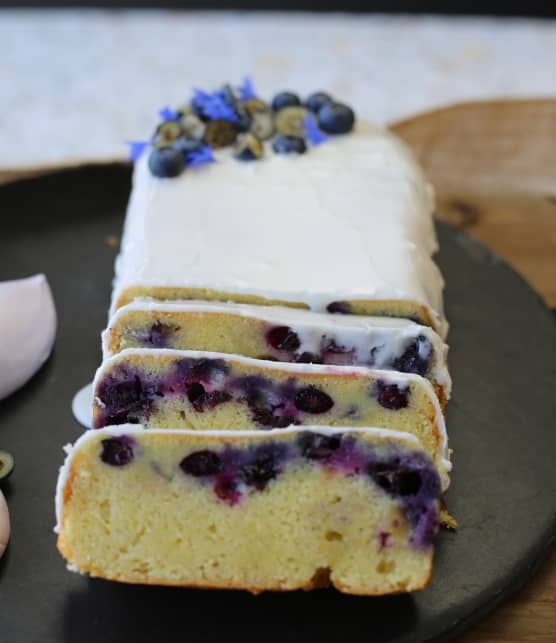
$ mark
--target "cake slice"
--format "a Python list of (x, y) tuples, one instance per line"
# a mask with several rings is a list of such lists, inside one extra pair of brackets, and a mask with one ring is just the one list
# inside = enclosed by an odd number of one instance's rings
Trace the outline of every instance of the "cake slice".
[(361, 365), (381, 369), (415, 373), (425, 377), (431, 381), (443, 406), (450, 395), (451, 382), (446, 365), (447, 347), (431, 328), (403, 319), (349, 315), (333, 315), (277, 306), (261, 306), (226, 303), (190, 301), (161, 302), (150, 299), (138, 299), (116, 311), (103, 335), (103, 351), (105, 359), (127, 348), (165, 348), (221, 352), (284, 362), (305, 362), (342, 365)]
[(345, 593), (373, 595), (415, 590), (425, 587), (431, 574), (433, 545), (439, 524), (440, 479), (433, 464), (414, 436), (385, 430), (344, 428), (341, 432), (327, 427), (309, 427), (259, 432), (141, 430), (128, 425), (84, 433), (70, 451), (59, 477), (56, 501), (58, 548), (73, 571), (122, 582), (200, 587), (246, 589), (250, 591), (310, 589), (331, 584)]
[(221, 426), (230, 429), (259, 429), (282, 428), (293, 425), (375, 426), (405, 431), (416, 435), (430, 454), (444, 476), (449, 468), (444, 420), (438, 400), (430, 383), (418, 375), (354, 367), (272, 362), (219, 353), (162, 349), (127, 349), (103, 362), (95, 375), (94, 392), (93, 427), (98, 428), (113, 424), (136, 423), (155, 428), (175, 428), (210, 429)]
[(200, 299), (300, 307), (319, 312), (348, 313), (409, 318), (433, 327), (443, 336), (447, 328), (442, 309), (443, 280), (432, 256), (437, 247), (432, 215), (434, 203), (433, 191), (406, 145), (390, 133), (359, 122), (349, 135), (333, 137), (302, 155), (276, 154), (270, 150), (255, 162), (238, 161), (228, 150), (216, 150), (217, 164), (188, 170), (170, 179), (154, 176), (148, 150), (136, 161), (120, 256), (117, 260), (112, 312), (142, 295), (162, 299)]

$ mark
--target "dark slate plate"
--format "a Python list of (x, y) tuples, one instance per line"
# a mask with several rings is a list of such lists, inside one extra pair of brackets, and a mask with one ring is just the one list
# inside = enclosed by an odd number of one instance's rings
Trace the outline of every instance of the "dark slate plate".
[(16, 278), (44, 271), (50, 280), (59, 313), (58, 341), (52, 358), (28, 386), (0, 404), (0, 445), (13, 451), (18, 465), (6, 490), (13, 524), (12, 542), (0, 565), (0, 640), (12, 643), (92, 643), (173, 641), (282, 643), (286, 641), (356, 643), (446, 640), (476, 621), (525, 581), (542, 558), (556, 535), (556, 400), (556, 323), (534, 292), (505, 264), (463, 234), (441, 224), (439, 261), (447, 280), (446, 305), (452, 325), (450, 362), (456, 392), (447, 413), (455, 466), (448, 502), (461, 526), (457, 533), (443, 532), (438, 546), (435, 571), (429, 588), (419, 594), (379, 598), (348, 597), (332, 591), (251, 596), (245, 593), (130, 586), (85, 578), (67, 572), (55, 548), (53, 499), (57, 470), (63, 459), (61, 446), (77, 437), (80, 429), (71, 416), (70, 405), (75, 390), (90, 380), (100, 358), (99, 334), (105, 322), (116, 249), (106, 239), (120, 233), (131, 173), (126, 166), (112, 165), (69, 170), (1, 187), (0, 279)]

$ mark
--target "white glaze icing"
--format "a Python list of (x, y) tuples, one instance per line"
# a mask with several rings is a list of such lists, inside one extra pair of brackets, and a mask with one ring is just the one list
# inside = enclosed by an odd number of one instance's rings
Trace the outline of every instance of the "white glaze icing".
[[(241, 364), (259, 369), (268, 368), (270, 372), (277, 371), (289, 374), (336, 374), (342, 376), (353, 374), (363, 377), (380, 379), (387, 384), (396, 384), (401, 388), (405, 388), (412, 382), (423, 388), (425, 393), (430, 400), (435, 412), (435, 422), (438, 427), (440, 438), (437, 462), (444, 489), (449, 486), (449, 480), (448, 473), (452, 467), (450, 459), (445, 421), (437, 396), (430, 382), (423, 377), (413, 374), (382, 370), (356, 366), (343, 366), (291, 363), (260, 360), (237, 355), (233, 355), (206, 351), (185, 351), (169, 349), (149, 349), (138, 348), (127, 349), (103, 361), (97, 370), (94, 377), (93, 386), (95, 393), (104, 376), (116, 365), (129, 363), (129, 358), (136, 357), (145, 357), (148, 365), (149, 358), (154, 357), (170, 356), (175, 359), (216, 359), (223, 360), (229, 364)], [(102, 401), (95, 395), (95, 402), (102, 407)]]
[[(161, 435), (174, 434), (200, 437), (204, 435), (221, 438), (223, 442), (243, 437), (266, 439), (275, 436), (285, 436), (308, 431), (329, 435), (340, 433), (355, 432), (363, 435), (370, 440), (377, 439), (403, 444), (409, 447), (421, 447), (419, 440), (413, 435), (404, 432), (381, 428), (367, 427), (333, 427), (308, 425), (306, 426), (293, 426), (281, 429), (274, 429), (263, 432), (255, 430), (238, 430), (234, 431), (218, 430), (158, 429), (153, 428), (148, 429), (149, 435)], [(56, 524), (54, 532), (59, 533), (62, 515), (64, 491), (69, 478), (72, 461), (81, 447), (85, 446), (89, 441), (110, 436), (118, 436), (124, 434), (131, 436), (139, 434), (147, 430), (143, 426), (135, 424), (123, 424), (84, 432), (73, 445), (67, 445), (64, 449), (66, 453), (65, 461), (60, 468), (57, 482), (55, 500)]]
[(146, 153), (136, 164), (121, 249), (116, 265), (113, 305), (122, 291), (132, 286), (202, 288), (307, 304), (313, 311), (324, 311), (329, 302), (347, 300), (411, 300), (427, 307), (441, 335), (448, 329), (442, 313), (442, 277), (431, 256), (438, 247), (432, 221), (433, 191), (407, 147), (390, 133), (361, 123), (353, 134), (336, 137), (298, 157), (279, 155), (268, 151), (265, 159), (250, 164), (231, 159), (228, 151), (220, 154), (218, 163), (187, 171), (176, 179), (158, 179), (149, 172)]
[(94, 395), (93, 394), (93, 384), (90, 382), (79, 390), (74, 396), (72, 403), (72, 412), (76, 420), (83, 426), (88, 429), (92, 429), (92, 411)]
[(9, 395), (27, 382), (47, 359), (52, 349), (56, 333), (57, 319), (53, 298), (45, 276), (41, 274), (28, 278), (0, 283), (0, 368), (0, 399)]
[(194, 301), (182, 301), (162, 302), (146, 298), (140, 298), (117, 310), (111, 319), (109, 328), (103, 332), (103, 354), (105, 359), (111, 355), (108, 347), (111, 327), (128, 312), (180, 312), (229, 314), (258, 319), (277, 325), (286, 325), (294, 328), (301, 342), (298, 352), (320, 353), (323, 336), (334, 340), (338, 346), (355, 349), (356, 355), (361, 361), (370, 359), (370, 347), (376, 346), (381, 348), (375, 354), (374, 367), (379, 369), (386, 368), (393, 358), (400, 355), (411, 339), (423, 335), (430, 341), (437, 357), (432, 373), (433, 378), (445, 388), (445, 394), (449, 399), (451, 387), (451, 381), (446, 364), (448, 347), (432, 329), (404, 319), (381, 317), (371, 317), (356, 315), (334, 315), (278, 306), (259, 306), (229, 303)]
[(6, 501), (4, 495), (0, 490), (0, 558), (1, 558), (8, 544), (10, 536), (10, 522), (9, 513)]

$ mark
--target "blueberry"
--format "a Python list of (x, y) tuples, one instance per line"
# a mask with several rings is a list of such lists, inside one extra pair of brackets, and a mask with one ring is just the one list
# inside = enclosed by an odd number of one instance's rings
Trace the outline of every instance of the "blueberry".
[(186, 358), (178, 361), (176, 364), (177, 369), (181, 377), (188, 383), (199, 381), (203, 381), (207, 383), (226, 376), (229, 372), (229, 367), (223, 359), (216, 359), (206, 358), (194, 359)]
[(307, 109), (301, 106), (287, 106), (275, 114), (275, 127), (278, 134), (298, 136), (303, 136), (305, 133), (305, 124), (308, 114)]
[(101, 427), (110, 424), (138, 423), (140, 416), (147, 415), (150, 411), (156, 396), (162, 396), (152, 384), (145, 382), (137, 375), (133, 375), (124, 370), (108, 376), (98, 386), (98, 397), (104, 406)]
[(276, 94), (272, 101), (272, 108), (274, 111), (278, 111), (286, 107), (297, 106), (301, 106), (301, 101), (299, 97), (294, 93), (287, 91)]
[(327, 412), (333, 407), (334, 403), (331, 397), (325, 392), (311, 385), (298, 391), (294, 399), (294, 403), (297, 409), (304, 412), (315, 414), (319, 414)]
[(149, 169), (154, 176), (161, 178), (173, 178), (179, 176), (185, 168), (185, 161), (183, 153), (179, 150), (172, 147), (164, 147), (158, 148), (154, 147), (150, 153), (148, 161)]
[(332, 97), (328, 94), (322, 91), (318, 91), (310, 95), (305, 102), (305, 106), (314, 113), (318, 113), (319, 109), (324, 105), (333, 101)]
[(276, 349), (280, 350), (293, 351), (297, 350), (301, 344), (298, 336), (289, 326), (277, 326), (268, 331), (266, 338), (269, 344)]
[(274, 410), (261, 406), (251, 406), (253, 420), (258, 426), (262, 426), (270, 428), (285, 428), (295, 423), (295, 418), (288, 414), (276, 415)]
[(254, 487), (259, 490), (263, 490), (267, 485), (269, 481), (276, 478), (280, 470), (276, 465), (274, 458), (271, 454), (269, 454), (256, 459), (241, 467), (241, 474), (244, 481), (249, 485)]
[(409, 387), (400, 388), (397, 384), (387, 384), (381, 380), (379, 380), (376, 385), (376, 394), (379, 404), (385, 408), (391, 410), (399, 410), (407, 407), (409, 403)]
[(207, 408), (211, 409), (220, 404), (228, 401), (232, 399), (232, 396), (228, 393), (224, 391), (218, 391), (206, 392), (202, 384), (198, 383), (193, 383), (186, 386), (186, 393), (189, 401), (197, 412), (203, 412)]
[(352, 310), (351, 311), (351, 306), (348, 302), (338, 301), (329, 303), (327, 307), (327, 312), (334, 314), (351, 314)]
[(253, 123), (253, 117), (247, 110), (243, 109), (237, 109), (237, 119), (236, 127), (239, 132), (243, 133), (251, 130)]
[(170, 341), (170, 336), (175, 330), (179, 330), (179, 327), (170, 326), (163, 323), (158, 320), (156, 320), (146, 332), (141, 332), (136, 334), (137, 341), (143, 346), (155, 348), (168, 348)]
[(420, 335), (408, 345), (401, 356), (393, 360), (392, 367), (402, 372), (413, 373), (423, 376), (428, 372), (430, 364), (431, 345), (429, 340), (424, 335)]
[(341, 447), (341, 436), (335, 435), (329, 436), (321, 434), (308, 432), (301, 434), (299, 441), (302, 455), (306, 458), (313, 460), (320, 460), (328, 458)]
[(329, 134), (342, 134), (350, 132), (353, 128), (355, 117), (353, 110), (345, 104), (331, 102), (323, 104), (318, 113), (318, 123), (320, 128), (325, 132)]
[(416, 496), (422, 485), (421, 475), (418, 471), (402, 470), (396, 466), (383, 463), (370, 466), (369, 473), (376, 483), (383, 489), (392, 495), (405, 496)]
[(237, 141), (234, 147), (234, 157), (239, 160), (246, 161), (250, 161), (260, 159), (264, 154), (264, 147), (260, 140), (253, 133), (245, 133), (238, 136)]
[(301, 136), (287, 135), (280, 135), (274, 139), (272, 146), (275, 153), (282, 154), (302, 154), (307, 151), (307, 147), (305, 141)]
[(249, 131), (262, 141), (267, 140), (273, 136), (275, 131), (273, 115), (270, 109), (265, 111), (257, 111), (252, 114), (251, 119), (251, 123)]
[(155, 143), (157, 147), (164, 147), (171, 146), (176, 139), (182, 134), (182, 129), (179, 122), (175, 120), (171, 120), (161, 123), (157, 128), (155, 134)]
[(203, 412), (204, 408), (205, 396), (205, 390), (201, 383), (193, 383), (186, 386), (186, 391), (187, 397), (189, 401), (197, 412)]
[(4, 450), (0, 450), (0, 480), (6, 479), (12, 473), (14, 466), (14, 459), (12, 455), (8, 452)]
[(238, 489), (238, 484), (236, 480), (233, 476), (227, 474), (219, 477), (215, 483), (213, 488), (216, 495), (228, 504), (233, 506), (238, 503), (241, 498), (241, 494)]
[(103, 462), (112, 466), (124, 466), (130, 463), (134, 457), (133, 447), (134, 441), (130, 438), (124, 435), (123, 436), (105, 439), (101, 441), (102, 449), (100, 457)]
[(205, 129), (204, 140), (206, 144), (213, 148), (221, 148), (233, 144), (237, 137), (237, 128), (229, 121), (221, 119), (216, 119), (208, 122)]
[(313, 363), (317, 364), (322, 363), (321, 358), (317, 355), (307, 351), (305, 351), (295, 357), (295, 362), (300, 363)]
[(180, 120), (181, 130), (181, 136), (187, 139), (198, 140), (196, 141), (203, 142), (206, 127), (205, 123), (199, 118), (193, 114), (189, 113), (181, 116)]
[(187, 474), (197, 477), (210, 476), (218, 474), (223, 466), (220, 458), (217, 453), (209, 450), (202, 450), (200, 451), (194, 452), (183, 458), (180, 464), (180, 468)]

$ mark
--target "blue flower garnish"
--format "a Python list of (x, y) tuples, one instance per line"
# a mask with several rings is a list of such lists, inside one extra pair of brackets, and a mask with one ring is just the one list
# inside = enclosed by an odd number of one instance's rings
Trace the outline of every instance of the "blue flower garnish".
[(312, 145), (319, 145), (329, 140), (329, 136), (322, 131), (319, 127), (312, 113), (308, 113), (307, 117), (302, 123), (303, 128), (307, 139)]
[(247, 100), (257, 98), (252, 79), (247, 75), (243, 80), (242, 84), (238, 86), (238, 89), (240, 100), (244, 101)]
[(194, 94), (193, 101), (195, 105), (202, 113), (205, 117), (214, 120), (225, 120), (234, 123), (238, 122), (238, 117), (234, 107), (227, 102), (220, 91), (208, 93), (198, 89), (194, 89)]
[(150, 145), (149, 141), (125, 141), (129, 148), (128, 155), (128, 159), (135, 161), (139, 159), (146, 147)]
[(216, 160), (213, 155), (212, 148), (207, 145), (203, 145), (191, 152), (185, 154), (185, 163), (187, 168), (196, 167), (215, 162)]
[(159, 114), (160, 118), (164, 121), (178, 120), (179, 118), (179, 114), (173, 110), (168, 106), (166, 106), (159, 110)]

